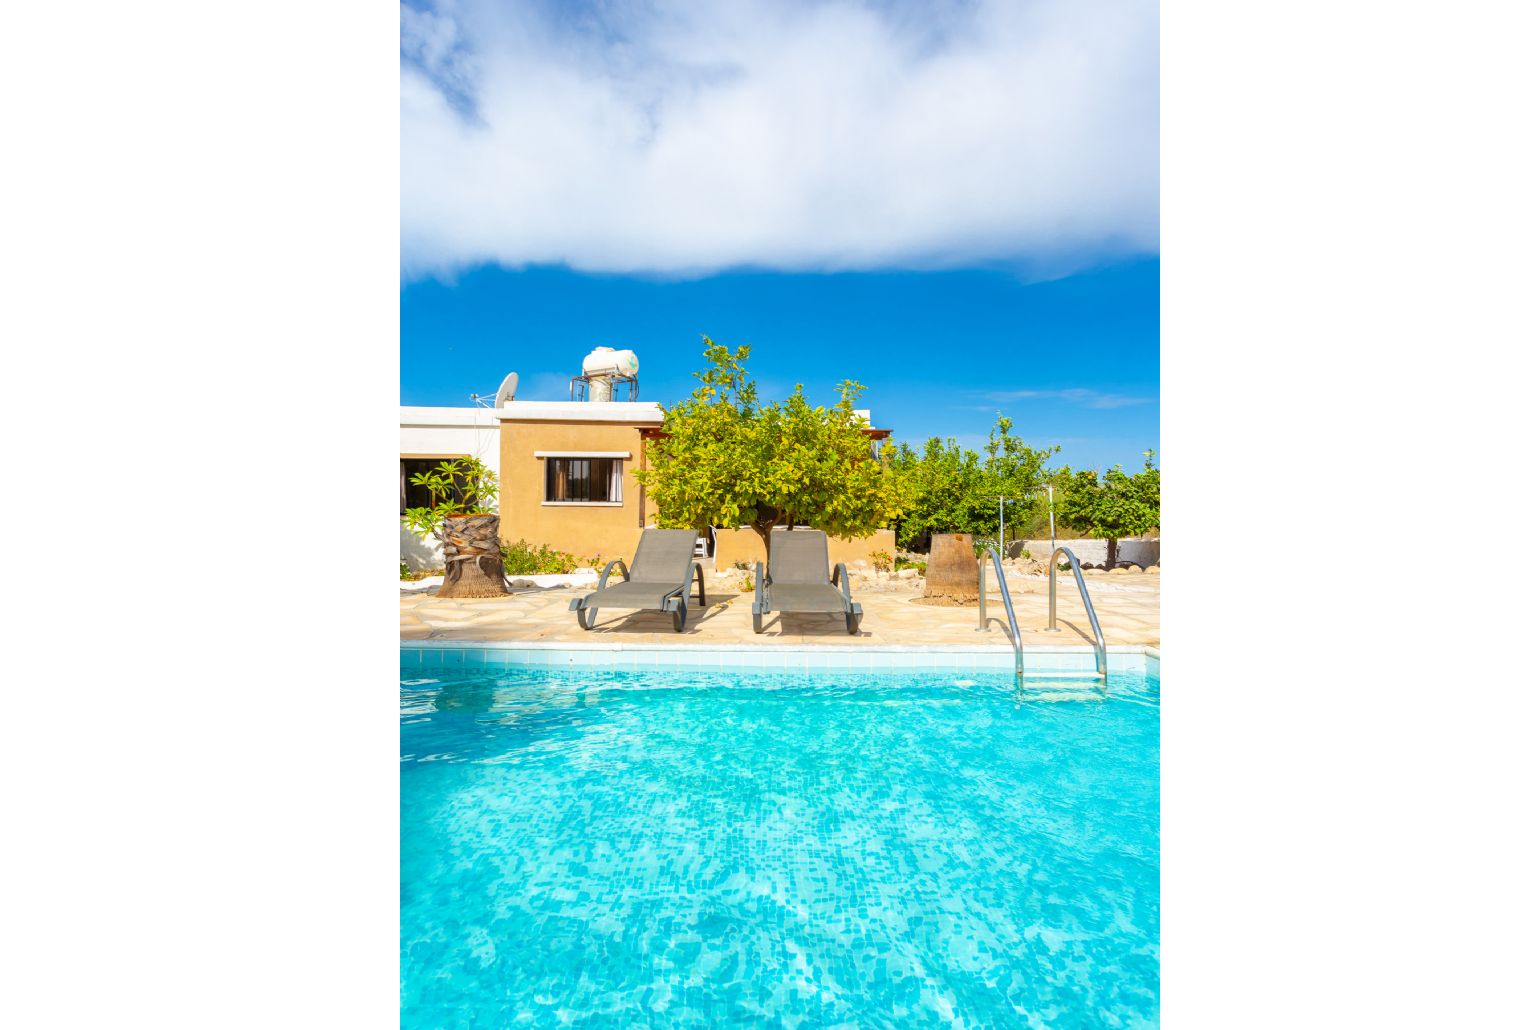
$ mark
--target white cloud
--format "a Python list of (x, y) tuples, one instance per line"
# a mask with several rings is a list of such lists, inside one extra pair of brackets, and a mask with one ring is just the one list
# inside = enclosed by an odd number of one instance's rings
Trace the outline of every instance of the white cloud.
[(1157, 7), (1153, 0), (983, 0), (949, 7), (806, 3), (664, 2), (591, 8), (442, 0), (429, 10), (402, 9), (402, 271), (443, 274), (474, 263), (566, 263), (586, 271), (696, 274), (739, 265), (792, 269), (924, 268), (993, 261), (1063, 272), (1084, 262), (1156, 250), (1158, 243)]
[(1115, 394), (1084, 388), (1069, 388), (1054, 390), (1036, 390), (1032, 389), (989, 393), (990, 399), (1001, 403), (1022, 400), (1060, 400), (1094, 409), (1113, 409), (1152, 403), (1154, 398)]

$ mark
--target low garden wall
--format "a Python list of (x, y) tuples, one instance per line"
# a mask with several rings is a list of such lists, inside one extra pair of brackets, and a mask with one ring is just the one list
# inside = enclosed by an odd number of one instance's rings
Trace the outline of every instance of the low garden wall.
[[(1070, 549), (1083, 564), (1100, 566), (1105, 563), (1107, 555), (1106, 541), (1101, 539), (1059, 539), (1052, 544), (1047, 538), (1039, 540), (1016, 540), (1007, 542), (1007, 557), (1018, 557), (1025, 551), (1035, 558), (1046, 560), (1055, 545)], [(1143, 566), (1159, 563), (1160, 555), (1160, 541), (1135, 538), (1119, 540), (1117, 555), (1119, 561), (1131, 561)]]
[[(717, 529), (716, 534), (715, 569), (720, 570), (731, 569), (736, 562), (742, 561), (752, 568), (754, 562), (765, 560), (764, 542), (754, 530), (745, 528), (731, 530)], [(872, 535), (851, 540), (841, 540), (831, 536), (828, 541), (831, 566), (843, 562), (850, 566), (862, 561), (869, 562), (871, 552), (880, 550), (892, 555), (896, 553), (895, 535), (892, 530), (880, 530)]]

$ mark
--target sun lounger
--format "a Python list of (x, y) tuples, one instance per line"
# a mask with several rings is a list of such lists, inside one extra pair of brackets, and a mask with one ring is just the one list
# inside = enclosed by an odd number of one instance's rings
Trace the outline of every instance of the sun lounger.
[[(672, 613), (675, 632), (683, 631), (687, 614), (692, 571), (698, 585), (700, 606), (706, 606), (704, 572), (694, 560), (696, 530), (645, 529), (629, 569), (623, 559), (612, 560), (601, 573), (598, 590), (571, 602), (569, 610), (576, 612), (579, 624), (585, 630), (593, 629), (599, 608), (622, 608), (655, 610)], [(609, 586), (609, 576), (618, 564), (623, 582)]]
[(849, 571), (842, 562), (830, 573), (826, 533), (815, 530), (777, 530), (771, 532), (768, 577), (763, 563), (755, 562), (755, 599), (752, 606), (753, 628), (756, 633), (763, 633), (763, 618), (773, 612), (790, 613), (831, 613), (844, 615), (847, 631), (851, 635), (857, 634), (862, 614), (861, 605), (851, 600)]

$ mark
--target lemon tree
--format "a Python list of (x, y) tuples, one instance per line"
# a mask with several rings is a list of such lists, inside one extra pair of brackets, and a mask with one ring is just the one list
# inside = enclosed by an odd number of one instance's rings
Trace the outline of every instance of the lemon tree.
[(705, 369), (695, 375), (700, 384), (686, 400), (666, 408), (661, 438), (648, 445), (648, 468), (635, 473), (657, 507), (657, 524), (663, 528), (752, 527), (761, 538), (768, 558), (771, 530), (776, 526), (806, 525), (843, 539), (864, 536), (892, 523), (904, 508), (909, 491), (895, 468), (891, 443), (875, 449), (853, 407), (863, 388), (850, 379), (838, 384), (839, 403), (829, 407), (813, 405), (799, 384), (787, 400), (763, 404), (745, 366), (750, 347), (730, 349), (707, 338)]

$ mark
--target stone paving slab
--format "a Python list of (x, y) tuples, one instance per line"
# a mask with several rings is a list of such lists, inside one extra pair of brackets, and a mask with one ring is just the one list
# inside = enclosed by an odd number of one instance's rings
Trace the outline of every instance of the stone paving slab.
[[(567, 607), (571, 599), (589, 592), (584, 589), (523, 587), (504, 598), (467, 600), (437, 598), (435, 591), (401, 592), (401, 640), (526, 641), (589, 643), (616, 641), (634, 643), (749, 644), (772, 641), (783, 644), (968, 645), (1009, 641), (1001, 602), (992, 590), (989, 606), (990, 626), (985, 634), (979, 633), (976, 607), (944, 608), (913, 603), (923, 592), (923, 580), (892, 581), (872, 589), (852, 591), (865, 613), (858, 636), (847, 635), (842, 616), (815, 614), (776, 615), (767, 620), (764, 635), (753, 634), (750, 609), (753, 593), (737, 592), (726, 579), (708, 585), (706, 610), (692, 605), (685, 632), (673, 633), (671, 616), (661, 613), (602, 609), (593, 631), (583, 631)], [(1087, 572), (1087, 585), (1108, 645), (1159, 645), (1159, 574), (1155, 573), (1107, 573)], [(1093, 639), (1072, 575), (1060, 573), (1058, 585), (1058, 620), (1062, 632), (1046, 633), (1048, 580), (1045, 576), (1010, 577), (1009, 584), (1025, 646), (1087, 646)]]

